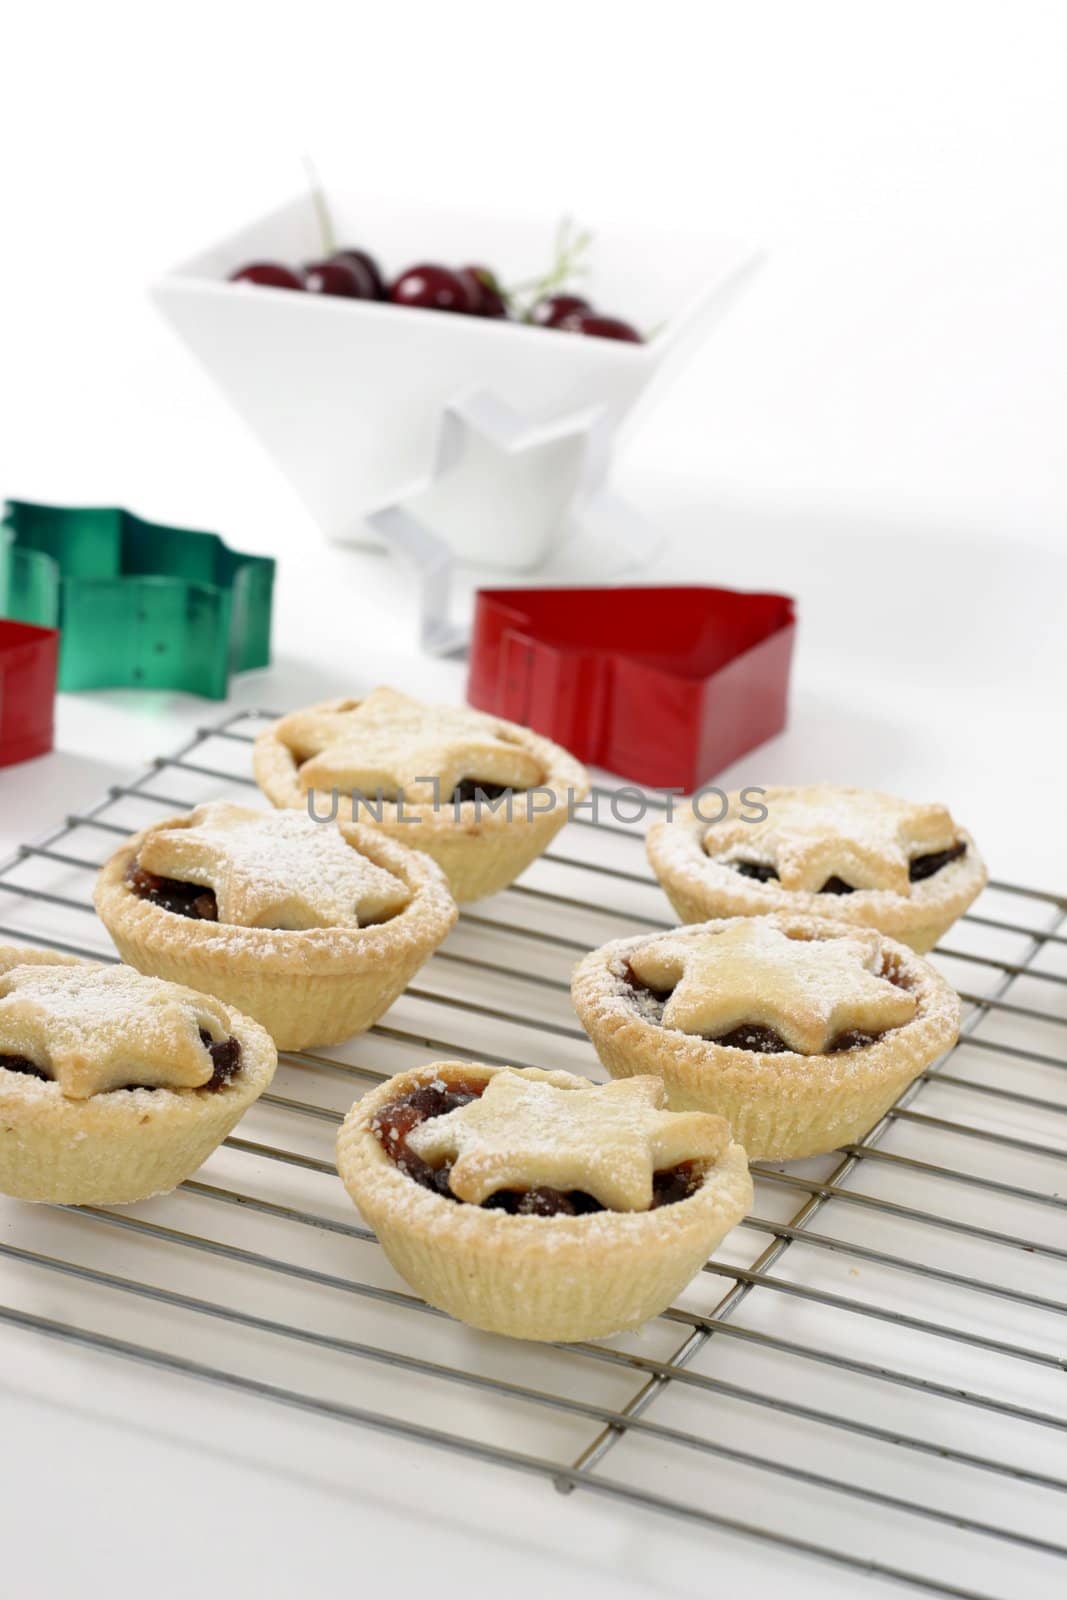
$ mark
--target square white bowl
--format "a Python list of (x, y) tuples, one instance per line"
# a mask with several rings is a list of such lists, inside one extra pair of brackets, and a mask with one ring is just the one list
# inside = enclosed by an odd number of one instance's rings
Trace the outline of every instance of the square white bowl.
[[(272, 259), (297, 267), (323, 253), (316, 217), (307, 194), (238, 230), (171, 271), (152, 287), (159, 308), (272, 455), (328, 538), (348, 542), (368, 537), (365, 518), (420, 491), (432, 478), (442, 413), (449, 402), (475, 392), (490, 395), (535, 426), (551, 426), (576, 413), (595, 412), (607, 440), (648, 401), (730, 302), (758, 260), (754, 252), (731, 240), (607, 225), (593, 229), (589, 274), (578, 289), (599, 307), (653, 333), (641, 346), (495, 320), (229, 283), (230, 273), (252, 260)], [(420, 261), (489, 265), (505, 284), (531, 278), (549, 266), (556, 222), (357, 196), (329, 197), (339, 245), (364, 248), (378, 259), (387, 278)], [(502, 526), (490, 552), (497, 565), (513, 568), (535, 565), (551, 544), (554, 528), (527, 516), (514, 531)], [(458, 558), (486, 560), (484, 529), (465, 540), (462, 518), (447, 536)]]

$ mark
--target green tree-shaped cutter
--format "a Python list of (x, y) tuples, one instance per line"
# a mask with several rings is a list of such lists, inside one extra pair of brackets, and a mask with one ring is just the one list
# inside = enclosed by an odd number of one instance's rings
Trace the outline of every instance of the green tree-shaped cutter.
[(226, 698), (230, 673), (269, 665), (274, 560), (233, 551), (215, 534), (147, 522), (120, 508), (71, 508), (9, 500), (0, 527), (0, 615), (61, 630), (58, 688), (68, 690), (121, 686), (183, 690), (216, 699)]

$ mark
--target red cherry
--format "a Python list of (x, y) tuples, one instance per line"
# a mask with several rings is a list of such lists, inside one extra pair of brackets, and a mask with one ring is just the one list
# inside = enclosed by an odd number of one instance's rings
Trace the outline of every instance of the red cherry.
[(347, 262), (355, 268), (360, 275), (367, 280), (368, 290), (364, 298), (387, 299), (388, 295), (377, 261), (368, 253), (359, 249), (346, 247), (336, 250), (331, 259)]
[(292, 290), (302, 290), (305, 285), (298, 275), (283, 264), (267, 261), (248, 263), (230, 275), (230, 282), (241, 282)]
[(472, 316), (483, 316), (483, 286), (473, 271), (467, 268), (460, 268), (456, 270), (456, 275), (463, 285), (466, 302), (462, 309)]
[(471, 314), (492, 318), (506, 318), (508, 314), (507, 304), (500, 290), (497, 276), (489, 269), (478, 264), (459, 268), (458, 275), (467, 287), (471, 304)]
[(539, 326), (556, 327), (568, 316), (591, 313), (593, 308), (587, 300), (579, 296), (568, 294), (556, 294), (541, 299), (534, 306), (530, 314), (530, 320)]
[(400, 305), (449, 311), (469, 312), (469, 291), (457, 273), (441, 265), (427, 263), (410, 267), (394, 281), (390, 290), (390, 300)]
[(644, 342), (640, 334), (629, 324), (619, 319), (594, 313), (576, 313), (565, 318), (556, 325), (563, 331), (571, 332), (615, 340), (640, 343)]
[(369, 279), (348, 262), (334, 259), (309, 262), (303, 270), (304, 287), (310, 292), (323, 295), (352, 298), (369, 298)]

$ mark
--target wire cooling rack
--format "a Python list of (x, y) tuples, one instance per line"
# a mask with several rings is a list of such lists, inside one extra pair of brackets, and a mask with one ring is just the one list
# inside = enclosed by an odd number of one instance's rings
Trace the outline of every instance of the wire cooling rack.
[[(1067, 1544), (1067, 898), (994, 882), (934, 958), (966, 1002), (961, 1042), (915, 1082), (861, 1143), (817, 1160), (756, 1167), (756, 1208), (673, 1307), (636, 1334), (570, 1346), (535, 1346), (472, 1333), (409, 1294), (346, 1199), (332, 1165), (333, 1132), (351, 1101), (393, 1071), (445, 1055), (602, 1073), (568, 1003), (569, 972), (579, 954), (613, 936), (670, 925), (669, 908), (645, 866), (641, 827), (598, 789), (599, 816), (571, 824), (519, 885), (465, 913), (453, 933), (379, 1027), (326, 1053), (284, 1054), (274, 1085), (204, 1168), (170, 1197), (122, 1210), (32, 1207), (2, 1201), (0, 1322), (417, 1442), (703, 1525), (711, 1539), (728, 1532), (940, 1595), (1003, 1600), (1065, 1593)], [(254, 798), (248, 747), (269, 714), (239, 712), (61, 825), (0, 868), (0, 936), (105, 959), (115, 957), (89, 903), (93, 874), (121, 837), (166, 813), (218, 796)]]

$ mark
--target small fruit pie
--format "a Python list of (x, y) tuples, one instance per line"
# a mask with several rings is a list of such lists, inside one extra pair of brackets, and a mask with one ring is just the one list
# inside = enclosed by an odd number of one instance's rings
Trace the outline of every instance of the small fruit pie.
[(172, 1189), (200, 1166), (269, 1084), (276, 1068), (276, 1049), (263, 1027), (224, 1003), (177, 985), (141, 975), (124, 966), (105, 967), (37, 950), (0, 948), (0, 1192), (28, 1200), (67, 1204), (109, 1205), (134, 1202)]
[(468, 901), (505, 889), (548, 845), (568, 819), (570, 805), (583, 799), (590, 787), (585, 769), (559, 746), (525, 728), (470, 709), (425, 705), (389, 688), (377, 688), (363, 700), (332, 700), (286, 716), (257, 739), (253, 769), (260, 787), (276, 807), (310, 808), (315, 815), (353, 818), (432, 856), (444, 869), (457, 901)]
[(453, 927), (458, 912), (436, 863), (371, 829), (349, 823), (317, 822), (301, 812), (270, 812), (218, 801), (152, 825), (123, 844), (101, 871), (94, 896), (97, 909), (124, 960), (142, 972), (164, 977), (218, 996), (259, 1019), (283, 1050), (333, 1043), (373, 1025)]
[(753, 1194), (745, 1156), (719, 1117), (663, 1110), (663, 1084), (653, 1075), (601, 1086), (567, 1073), (442, 1061), (395, 1076), (354, 1105), (338, 1136), (338, 1168), (345, 1186), (396, 1269), (429, 1303), (478, 1328), (526, 1339), (576, 1341), (633, 1328), (665, 1309), (744, 1213)]
[(929, 950), (978, 895), (988, 876), (973, 841), (942, 805), (910, 803), (874, 790), (821, 786), (740, 791), (725, 796), (722, 820), (707, 821), (705, 804), (684, 803), (679, 816), (650, 828), (647, 846), (650, 863), (682, 921), (700, 921), (710, 917), (780, 913), (792, 916), (826, 916), (879, 929), (921, 953)]
[(572, 990), (575, 1008), (604, 1065), (616, 1079), (655, 1072), (664, 1082), (669, 1103), (679, 1110), (702, 1109), (725, 1117), (750, 1158), (785, 1159), (825, 1153), (864, 1135), (912, 1081), (958, 1038), (960, 1000), (943, 978), (911, 950), (870, 929), (808, 917), (759, 917), (706, 922), (653, 938), (646, 935), (615, 941), (586, 956), (576, 970)]

